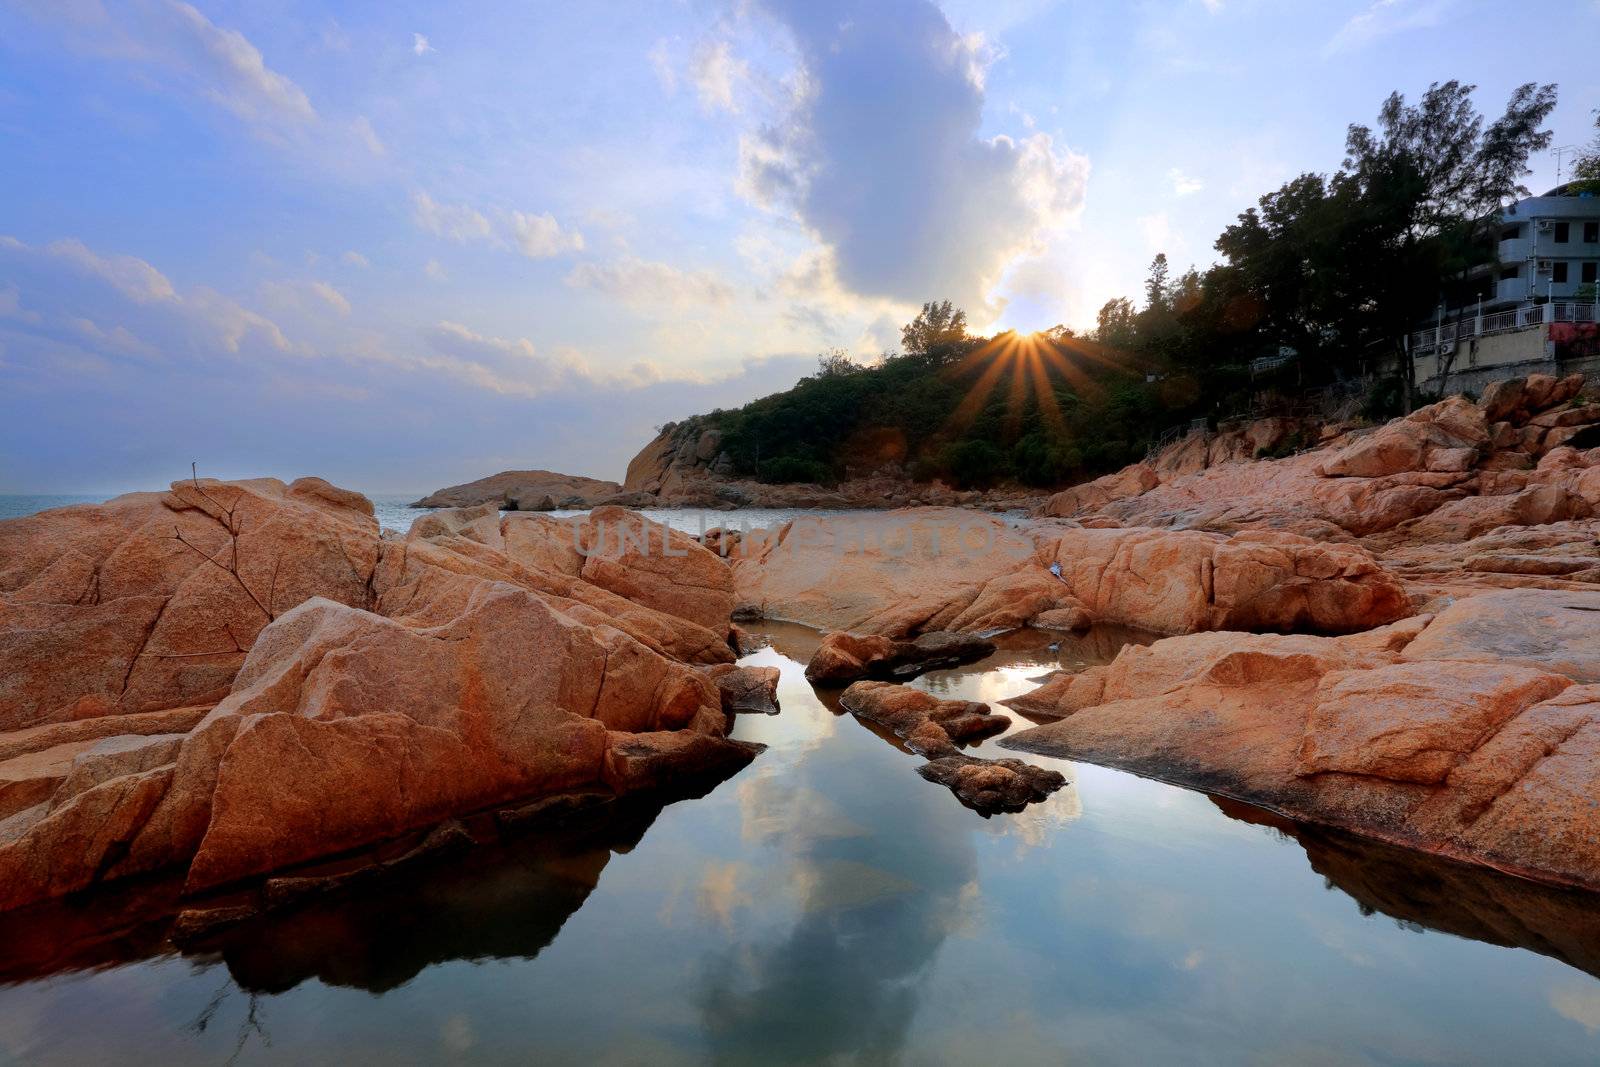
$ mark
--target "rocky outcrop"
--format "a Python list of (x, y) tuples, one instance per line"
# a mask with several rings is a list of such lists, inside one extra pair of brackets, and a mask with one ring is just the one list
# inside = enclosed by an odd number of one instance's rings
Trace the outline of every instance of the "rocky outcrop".
[(877, 723), (913, 745), (925, 745), (928, 751), (943, 751), (941, 746), (980, 738), (1005, 730), (1010, 724), (1009, 718), (991, 713), (987, 705), (980, 702), (955, 700), (941, 700), (922, 690), (884, 681), (859, 681), (846, 689), (840, 700), (840, 706), (861, 718)]
[(986, 817), (999, 813), (1018, 813), (1029, 805), (1043, 800), (1066, 784), (1065, 775), (1011, 758), (984, 759), (960, 753), (951, 753), (930, 760), (918, 768), (918, 774), (925, 779), (948, 787), (963, 804)]
[(981, 659), (995, 651), (994, 643), (971, 634), (936, 631), (922, 634), (912, 640), (898, 640), (877, 635), (859, 635), (842, 632), (831, 633), (826, 636), (806, 667), (806, 678), (814, 684), (837, 685), (864, 678), (905, 679), (927, 671), (951, 667)]
[(840, 698), (843, 709), (891, 731), (905, 742), (906, 747), (927, 760), (917, 771), (924, 779), (948, 787), (964, 805), (987, 817), (1001, 812), (1016, 812), (1044, 799), (1067, 783), (1062, 774), (1013, 759), (984, 759), (961, 752), (959, 745), (1004, 731), (1012, 721), (1006, 716), (993, 714), (986, 703), (939, 699), (921, 690), (887, 682), (865, 681), (851, 685)]
[(1464, 600), (1437, 617), (1422, 616), (1369, 632), (1340, 638), (1212, 633), (1166, 639), (1146, 648), (1128, 648), (1111, 664), (1053, 678), (1038, 690), (1006, 703), (1035, 717), (1060, 716), (1060, 720), (1005, 738), (1005, 747), (1105, 763), (1258, 804), (1294, 817), (1541, 879), (1600, 889), (1600, 812), (1590, 799), (1600, 784), (1600, 688), (1590, 682), (1600, 595), (1522, 589)]
[(504, 510), (525, 511), (547, 511), (559, 509), (585, 509), (610, 500), (623, 492), (623, 487), (615, 482), (542, 470), (506, 471), (467, 483), (443, 488), (415, 502), (412, 506), (420, 508), (459, 508), (491, 503)]
[(1344, 633), (1390, 622), (1411, 613), (1410, 599), (1400, 582), (1357, 546), (1321, 544), (1293, 534), (1263, 532), (1234, 535), (1134, 528), (1089, 528), (1049, 521), (1017, 526), (971, 512), (940, 509), (910, 509), (878, 515), (810, 518), (787, 525), (768, 538), (745, 538), (732, 562), (740, 611), (834, 630), (899, 638), (939, 630), (983, 633), (1014, 628), (1042, 618), (1049, 625), (1083, 626), (1090, 618), (1173, 634), (1220, 628)]
[(310, 477), (288, 485), (273, 479), (226, 483), (203, 479), (175, 482), (167, 493), (130, 494), (101, 505), (81, 505), (0, 523), (0, 730), (215, 702), (225, 696), (256, 636), (274, 620), (313, 596), (363, 608), (370, 604), (380, 538), (369, 501)]
[[(173, 490), (0, 523), (6, 547), (0, 638), (9, 733), (0, 733), (0, 907), (11, 907), (144, 872), (179, 868), (193, 894), (443, 822), (452, 816), (524, 797), (574, 789), (636, 790), (741, 766), (760, 748), (726, 740), (727, 704), (770, 694), (775, 677), (729, 676), (732, 579), (724, 562), (686, 536), (617, 509), (597, 509), (576, 524), (534, 515), (499, 516), (494, 505), (424, 516), (406, 539), (380, 536), (365, 500), (317, 481), (177, 484)], [(62, 672), (61, 665), (103, 661), (115, 669)]]
[(1600, 451), (1582, 442), (1600, 423), (1600, 405), (1582, 400), (1583, 377), (1575, 375), (1560, 379), (1536, 375), (1493, 384), (1479, 403), (1452, 396), (1374, 429), (1337, 431), (1329, 427), (1320, 447), (1276, 460), (1225, 459), (1222, 463), (1179, 462), (1177, 450), (1224, 438), (1197, 434), (1150, 461), (1054, 496), (1041, 511), (1049, 515), (1113, 521), (1124, 526), (1201, 529), (1226, 533), (1274, 528), (1327, 540), (1367, 540), (1380, 552), (1391, 545), (1468, 540), (1499, 527), (1586, 519), (1600, 510)]
[(755, 666), (737, 667), (730, 664), (720, 664), (707, 669), (707, 673), (717, 685), (724, 710), (729, 713), (777, 714), (780, 709), (777, 692), (780, 675), (779, 668)]
[(626, 494), (641, 494), (653, 504), (627, 502), (629, 506), (687, 507), (726, 510), (741, 508), (871, 510), (912, 505), (984, 507), (993, 510), (1026, 509), (1037, 504), (1039, 493), (1020, 487), (1000, 487), (987, 491), (957, 490), (939, 481), (913, 482), (903, 465), (905, 447), (881, 449), (867, 441), (858, 452), (874, 461), (861, 468), (847, 471), (847, 477), (831, 484), (770, 484), (737, 475), (732, 457), (723, 449), (722, 432), (706, 418), (698, 417), (667, 425), (628, 464), (623, 487)]

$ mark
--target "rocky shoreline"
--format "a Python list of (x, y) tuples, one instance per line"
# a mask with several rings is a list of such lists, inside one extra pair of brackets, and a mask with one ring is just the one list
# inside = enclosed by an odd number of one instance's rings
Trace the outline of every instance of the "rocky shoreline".
[(985, 653), (984, 636), (1024, 626), (1064, 630), (1114, 623), (1169, 635), (1008, 702), (1040, 725), (1004, 739), (1007, 747), (1115, 765), (1384, 841), (1553, 883), (1600, 888), (1600, 572), (1600, 406), (1584, 400), (1581, 379), (1497, 383), (1479, 402), (1453, 397), (1376, 429), (1325, 432), (1315, 448), (1277, 460), (1254, 459), (1254, 441), (1181, 441), (1152, 461), (1048, 499), (1026, 520), (955, 506), (808, 516), (769, 530), (691, 537), (616, 506), (596, 506), (578, 521), (500, 511), (504, 498), (421, 516), (406, 536), (380, 533), (367, 500), (320, 480), (178, 481), (169, 489), (0, 522), (0, 911), (145, 877), (178, 875), (197, 930), (232, 916), (205, 903), (244, 887), (271, 897), (338, 887), (341, 877), (293, 872), (407, 838), (428, 851), (479, 842), (585, 798), (663, 794), (738, 771), (760, 748), (727, 738), (731, 715), (775, 711), (775, 671), (738, 667), (738, 617), (801, 622), (827, 634), (808, 674), (821, 685), (871, 677), (845, 693), (845, 707), (894, 731), (929, 761), (922, 771), (981, 812), (1015, 811), (1060, 785), (1019, 760), (977, 760), (958, 749), (994, 721), (985, 705), (928, 701), (892, 680)]

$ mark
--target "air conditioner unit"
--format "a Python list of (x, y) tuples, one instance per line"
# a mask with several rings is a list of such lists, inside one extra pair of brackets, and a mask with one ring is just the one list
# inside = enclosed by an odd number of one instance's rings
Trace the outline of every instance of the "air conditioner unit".
[(1553, 224), (1552, 220), (1545, 219), (1547, 220), (1539, 220), (1537, 224), (1538, 231), (1547, 232), (1553, 228)]
[(1536, 270), (1540, 273), (1551, 273), (1553, 268), (1553, 264), (1551, 260), (1537, 260)]
[(1453, 354), (1456, 346), (1456, 342), (1452, 340), (1443, 342), (1439, 345), (1438, 352), (1439, 356), (1447, 356)]

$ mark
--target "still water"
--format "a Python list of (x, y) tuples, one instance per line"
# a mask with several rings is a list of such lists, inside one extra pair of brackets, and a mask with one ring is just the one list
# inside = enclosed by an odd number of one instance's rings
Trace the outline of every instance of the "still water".
[[(1069, 786), (1021, 814), (983, 819), (915, 772), (918, 759), (818, 697), (801, 674), (817, 636), (797, 627), (772, 627), (747, 662), (781, 667), (781, 714), (740, 716), (735, 734), (770, 746), (752, 765), (702, 798), (611, 813), (514, 846), (479, 850), (399, 881), (231, 931), (205, 953), (179, 955), (131, 908), (120, 929), (75, 944), (92, 923), (75, 911), (38, 919), (0, 953), (0, 1062), (308, 1063), (515, 1062), (629, 1064), (722, 1063), (1418, 1063), (1595, 1062), (1600, 1042), (1600, 946), (1600, 905), (1593, 900), (1277, 822), (1257, 812), (1104, 768), (1039, 759), (1069, 776)], [(939, 695), (991, 700), (1025, 691), (1044, 670), (1104, 660), (1134, 634), (1100, 631), (1063, 642), (1035, 631), (1009, 635), (991, 660), (917, 681)]]

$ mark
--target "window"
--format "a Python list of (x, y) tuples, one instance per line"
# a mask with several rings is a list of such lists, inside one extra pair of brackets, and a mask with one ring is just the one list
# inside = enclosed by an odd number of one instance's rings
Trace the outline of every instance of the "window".
[(1580, 277), (1583, 284), (1591, 284), (1597, 282), (1597, 274), (1600, 274), (1600, 262), (1592, 261), (1582, 263)]
[(1520, 225), (1507, 226), (1501, 231), (1500, 238), (1503, 241), (1513, 240), (1519, 237), (1520, 233)]
[(1500, 275), (1501, 280), (1515, 280), (1519, 275), (1519, 267), (1515, 265), (1503, 268)]
[(1564, 261), (1556, 261), (1552, 267), (1552, 282), (1556, 284), (1563, 284), (1567, 282), (1568, 276), (1568, 264)]
[(1600, 242), (1600, 222), (1584, 222), (1583, 239), (1585, 243), (1595, 243)]
[(1568, 243), (1570, 234), (1570, 225), (1566, 222), (1556, 222), (1553, 228), (1553, 239), (1555, 243)]

